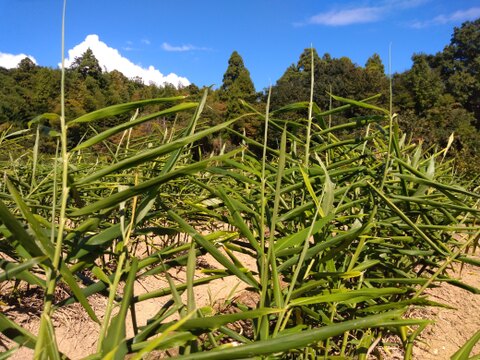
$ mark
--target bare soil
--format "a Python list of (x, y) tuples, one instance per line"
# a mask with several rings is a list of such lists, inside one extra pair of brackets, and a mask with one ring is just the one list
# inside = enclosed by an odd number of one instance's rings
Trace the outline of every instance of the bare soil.
[[(480, 327), (480, 297), (460, 288), (445, 283), (441, 286), (427, 291), (431, 299), (450, 306), (455, 309), (433, 308), (412, 310), (411, 317), (431, 319), (435, 321), (426, 328), (414, 346), (414, 359), (423, 360), (438, 360), (449, 359)], [(71, 359), (79, 359), (95, 352), (99, 333), (99, 325), (90, 320), (78, 304), (73, 304), (56, 312), (53, 318), (59, 349)], [(256, 301), (242, 283), (232, 282), (226, 279), (198, 287), (195, 291), (197, 306), (211, 306), (218, 311), (224, 311), (231, 300), (237, 300), (252, 306)], [(41, 295), (31, 291), (19, 293), (19, 297), (7, 303), (0, 303), (0, 310), (19, 324), (35, 334), (38, 329), (41, 306)], [(141, 326), (158, 311), (165, 301), (162, 297), (144, 301), (136, 307), (137, 324)], [(469, 285), (480, 288), (480, 268), (466, 265), (462, 270), (457, 265), (451, 274)], [(169, 286), (164, 276), (148, 278), (136, 283), (134, 291), (137, 295)], [(107, 299), (99, 296), (92, 296), (89, 301), (101, 320)], [(198, 262), (199, 266), (196, 273), (197, 278), (205, 276), (201, 269), (205, 267), (220, 267), (212, 257), (201, 257)], [(20, 348), (10, 359), (33, 359), (33, 352), (26, 348)], [(185, 281), (185, 270), (173, 270), (169, 272), (177, 283)], [(402, 353), (393, 347), (382, 359), (403, 359)], [(15, 345), (0, 334), (0, 352)], [(241, 259), (246, 267), (255, 267), (252, 258), (246, 257)], [(169, 357), (164, 353), (152, 354), (151, 359)], [(133, 335), (131, 316), (128, 320), (128, 335)], [(473, 354), (480, 354), (480, 344), (477, 344)]]
[[(440, 308), (433, 308), (423, 309), (418, 316), (428, 319), (435, 321), (425, 329), (415, 347), (413, 353), (414, 359), (425, 360), (439, 360), (448, 359), (472, 336), (480, 329), (480, 294), (474, 294), (468, 291), (452, 285), (445, 283), (440, 287), (427, 290), (426, 292), (432, 300), (448, 305), (454, 309)], [(456, 266), (450, 274), (465, 283), (480, 289), (480, 268), (468, 265), (464, 267)], [(478, 343), (471, 354), (480, 354), (480, 344)]]

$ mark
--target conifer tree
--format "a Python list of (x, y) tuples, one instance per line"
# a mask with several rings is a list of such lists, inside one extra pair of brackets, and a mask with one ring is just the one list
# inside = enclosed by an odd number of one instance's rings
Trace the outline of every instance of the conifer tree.
[(222, 98), (228, 101), (234, 98), (250, 98), (255, 95), (255, 88), (250, 76), (248, 69), (245, 66), (242, 58), (236, 50), (231, 55), (228, 62), (228, 67), (223, 77), (222, 85), (220, 89)]
[(385, 68), (382, 61), (380, 57), (376, 52), (370, 57), (369, 57), (365, 65), (365, 68), (363, 72), (363, 94), (360, 96), (369, 97), (373, 95), (380, 94), (384, 95), (382, 100), (385, 106), (388, 102), (388, 92), (389, 84), (387, 76), (385, 74)]
[[(227, 69), (223, 77), (223, 81), (220, 90), (220, 96), (221, 100), (226, 101), (226, 116), (228, 120), (242, 114), (242, 109), (238, 99), (242, 99), (248, 102), (253, 102), (255, 97), (255, 89), (248, 70), (245, 66), (242, 58), (238, 52), (234, 50), (229, 59)], [(243, 121), (236, 125), (243, 128), (249, 125)]]

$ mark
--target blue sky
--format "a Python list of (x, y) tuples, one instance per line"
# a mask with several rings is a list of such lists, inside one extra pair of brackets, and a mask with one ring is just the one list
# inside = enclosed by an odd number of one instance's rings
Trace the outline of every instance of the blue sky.
[[(101, 63), (109, 70), (117, 67), (129, 76), (142, 76), (147, 81), (182, 83), (192, 82), (198, 85), (220, 85), (231, 53), (235, 49), (241, 54), (258, 91), (275, 83), (289, 65), (296, 63), (302, 51), (313, 45), (321, 56), (327, 52), (334, 57), (348, 56), (355, 63), (362, 66), (373, 53), (379, 53), (387, 69), (390, 43), (392, 48), (392, 72), (401, 72), (411, 67), (411, 55), (421, 52), (432, 54), (442, 50), (449, 42), (455, 26), (480, 17), (480, 0), (470, 0), (245, 0), (241, 1), (219, 0), (129, 0), (67, 0), (66, 49), (67, 63), (90, 46)], [(61, 30), (62, 0), (0, 0), (0, 66), (13, 67), (24, 54), (33, 57), (38, 65), (57, 67), (61, 58)]]

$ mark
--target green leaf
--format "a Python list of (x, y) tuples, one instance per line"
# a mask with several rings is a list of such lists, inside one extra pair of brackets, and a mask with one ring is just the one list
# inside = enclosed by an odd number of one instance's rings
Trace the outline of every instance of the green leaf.
[(161, 98), (151, 99), (115, 105), (97, 110), (87, 114), (81, 116), (69, 122), (69, 124), (78, 123), (82, 123), (94, 121), (109, 117), (115, 116), (126, 112), (135, 110), (141, 107), (167, 102), (177, 101), (182, 100), (186, 98), (185, 96), (177, 96), (179, 97)]
[(51, 317), (47, 313), (43, 312), (40, 319), (40, 327), (38, 332), (38, 336), (35, 348), (35, 359), (40, 359), (59, 360), (65, 357), (59, 352), (52, 321)]
[[(143, 294), (139, 295), (134, 298), (135, 302), (139, 302), (150, 299), (164, 296), (173, 293), (170, 287), (164, 288)], [(194, 286), (198, 286), (203, 284), (207, 284), (212, 281), (218, 279), (227, 277), (224, 273), (219, 275), (214, 275), (207, 277), (198, 279), (194, 281)], [(187, 284), (180, 284), (175, 286), (176, 291), (182, 291), (187, 288)]]
[(98, 323), (100, 323), (95, 313), (89, 303), (83, 291), (80, 287), (73, 275), (62, 259), (60, 264), (60, 268), (59, 270), (63, 280), (67, 283), (71, 290), (73, 294), (86, 311), (92, 320)]
[(452, 355), (451, 360), (468, 360), (471, 352), (476, 344), (480, 342), (480, 330), (479, 330), (456, 352)]
[(98, 179), (104, 176), (114, 172), (137, 166), (152, 160), (160, 156), (171, 152), (188, 144), (190, 144), (210, 134), (221, 130), (234, 123), (238, 119), (233, 119), (191, 135), (192, 136), (183, 137), (174, 141), (161, 145), (153, 149), (139, 152), (112, 165), (103, 167), (102, 169), (92, 174), (88, 175), (76, 180), (74, 184), (76, 186), (85, 184), (89, 184)]
[(113, 359), (122, 360), (128, 352), (126, 341), (126, 327), (125, 323), (128, 309), (130, 307), (133, 295), (133, 287), (137, 275), (138, 259), (133, 257), (126, 282), (122, 301), (121, 301), (119, 313), (112, 319), (105, 339), (102, 347), (102, 351), (104, 355), (111, 353)]
[(110, 280), (103, 270), (99, 267), (98, 266), (94, 266), (91, 271), (99, 280), (109, 285), (110, 287), (111, 283)]
[(359, 107), (377, 111), (379, 111), (387, 115), (391, 114), (390, 113), (389, 110), (378, 107), (365, 102), (353, 100), (330, 94), (332, 98), (338, 101), (342, 102)]
[(313, 225), (313, 230), (309, 227), (292, 234), (286, 236), (277, 240), (275, 246), (275, 251), (278, 252), (278, 251), (292, 247), (298, 246), (304, 242), (307, 235), (310, 231), (312, 235), (317, 233), (333, 220), (335, 214), (331, 213), (325, 217), (319, 220)]
[(224, 202), (230, 213), (232, 217), (230, 220), (232, 225), (238, 228), (243, 236), (245, 236), (254, 249), (259, 253), (261, 250), (258, 241), (248, 225), (242, 217), (241, 213), (242, 211), (240, 203), (232, 197), (227, 194), (223, 188), (224, 187), (220, 187), (216, 190), (213, 190), (213, 188), (210, 188), (213, 193), (218, 195)]
[(125, 122), (114, 127), (108, 129), (94, 136), (82, 143), (76, 146), (73, 151), (81, 150), (92, 146), (118, 133), (126, 130), (135, 126), (163, 115), (167, 115), (197, 107), (198, 103), (183, 103), (172, 107), (137, 119)]
[(442, 243), (437, 244), (432, 241), (413, 221), (409, 219), (407, 215), (399, 208), (389, 199), (388, 199), (386, 195), (369, 182), (368, 184), (374, 191), (388, 206), (392, 210), (419, 235), (423, 239), (436, 251), (441, 254), (446, 254), (450, 253), (449, 249)]
[(6, 139), (13, 139), (27, 133), (31, 132), (31, 130), (29, 129), (22, 129), (8, 134), (3, 138)]
[[(342, 234), (331, 237), (331, 236), (324, 241), (315, 245), (308, 249), (305, 259), (309, 259), (319, 254), (320, 252), (330, 248), (333, 253), (338, 253), (338, 249), (344, 244), (348, 244), (357, 238), (369, 229), (370, 225), (368, 222), (359, 228), (353, 228), (347, 232)], [(279, 271), (284, 271), (298, 262), (299, 255), (292, 255), (302, 251), (302, 247), (295, 247), (297, 248), (285, 249), (280, 252), (277, 252), (277, 256), (285, 256), (288, 258), (279, 267)]]
[(26, 203), (24, 202), (22, 197), (7, 178), (7, 186), (13, 198), (22, 212), (23, 215), (27, 221), (29, 226), (35, 234), (35, 239), (39, 240), (43, 254), (47, 255), (52, 261), (54, 256), (54, 248), (49, 237), (42, 227), (40, 223), (33, 214), (30, 210)]
[(201, 331), (202, 332), (206, 332), (218, 329), (219, 328), (224, 325), (230, 324), (240, 320), (256, 319), (262, 316), (281, 312), (285, 311), (281, 309), (269, 308), (259, 308), (259, 309), (229, 314), (224, 314), (198, 318), (192, 318), (183, 323), (178, 329), (181, 330), (195, 332)]
[(335, 194), (334, 189), (335, 191), (335, 185), (332, 181), (326, 168), (323, 162), (319, 156), (316, 153), (316, 158), (325, 174), (325, 180), (323, 188), (321, 206), (323, 213), (323, 217), (329, 214), (333, 211), (333, 207)]
[(0, 355), (0, 360), (6, 360), (12, 357), (14, 353), (18, 350), (20, 346), (18, 344), (17, 346), (11, 347), (9, 350), (1, 352)]
[(37, 257), (17, 264), (8, 262), (0, 258), (0, 268), (4, 270), (0, 272), (0, 282), (7, 280), (14, 279), (14, 278), (23, 279), (27, 278), (31, 280), (37, 279), (35, 275), (30, 274), (27, 270), (38, 264), (42, 262), (48, 258), (47, 256)]
[(5, 204), (0, 200), (0, 218), (9, 231), (14, 235), (15, 239), (14, 245), (20, 255), (24, 258), (40, 257), (46, 255), (40, 248), (36, 243), (33, 237), (23, 228), (23, 224), (18, 221), (15, 217), (9, 210)]
[(358, 319), (344, 321), (340, 323), (277, 337), (248, 344), (181, 356), (173, 358), (179, 360), (227, 360), (251, 358), (256, 356), (287, 352), (293, 349), (302, 349), (308, 346), (329, 338), (343, 334), (348, 331), (359, 329), (390, 327), (395, 327), (412, 325), (417, 325), (426, 322), (421, 320), (398, 320), (403, 311), (393, 311)]
[(259, 288), (259, 284), (251, 275), (249, 271), (245, 272), (246, 269), (240, 269), (234, 264), (218, 250), (214, 244), (207, 240), (192, 227), (188, 223), (172, 210), (167, 210), (168, 215), (182, 227), (186, 233), (190, 235), (198, 244), (206, 250), (221, 264), (228, 270), (235, 275), (241, 280), (245, 282), (249, 285), (257, 289)]
[[(13, 233), (18, 235), (18, 238), (27, 250), (34, 255), (38, 257), (46, 255), (52, 261), (54, 254), (54, 248), (49, 239), (45, 234), (40, 224), (24, 202), (20, 195), (9, 181), (6, 182), (13, 197), (24, 215), (42, 247), (41, 250), (34, 240), (23, 228), (13, 216), (6, 208), (2, 208), (3, 203), (0, 200), (0, 215), (5, 216), (5, 224)], [(76, 281), (71, 273), (65, 263), (61, 260), (59, 270), (63, 279), (69, 286), (73, 293), (92, 319), (97, 322), (99, 322), (94, 312)]]
[(122, 202), (135, 196), (140, 195), (152, 188), (176, 178), (196, 173), (208, 167), (209, 164), (216, 161), (220, 161), (224, 158), (228, 158), (240, 150), (240, 148), (229, 153), (210, 158), (202, 161), (196, 162), (178, 169), (156, 177), (146, 181), (140, 184), (114, 194), (108, 197), (86, 206), (71, 213), (71, 216), (81, 216), (91, 214), (97, 211), (118, 206)]
[[(154, 187), (144, 194), (144, 198), (139, 205), (136, 212), (135, 223), (137, 224), (141, 222), (146, 216), (153, 206), (158, 192), (158, 187)], [(182, 137), (193, 135), (195, 131), (198, 121), (206, 103), (208, 93), (208, 89), (206, 89), (200, 102), (196, 109), (192, 118), (188, 125), (182, 133)], [(186, 145), (180, 147), (171, 153), (168, 159), (162, 169), (160, 175), (165, 175), (173, 169), (177, 163)]]
[(32, 125), (38, 124), (41, 120), (46, 119), (46, 120), (59, 121), (61, 116), (55, 113), (44, 113), (36, 117), (28, 122), (28, 128), (31, 128)]
[(19, 344), (27, 347), (34, 350), (36, 344), (37, 338), (27, 330), (21, 327), (0, 312), (0, 333)]
[[(304, 183), (306, 187), (316, 206), (317, 208), (320, 205), (318, 197), (316, 195), (311, 182), (308, 175), (307, 171), (301, 167), (299, 169), (302, 175)], [(321, 212), (321, 216), (324, 217), (325, 214)]]
[(196, 308), (195, 299), (194, 287), (194, 283), (196, 264), (196, 258), (195, 243), (193, 240), (190, 245), (191, 245), (188, 254), (187, 266), (186, 271), (187, 293), (187, 313), (194, 312)]
[(134, 356), (133, 355), (132, 360), (138, 360), (143, 359), (145, 355), (151, 352), (155, 349), (161, 346), (164, 342), (168, 335), (172, 334), (184, 324), (189, 318), (195, 314), (195, 312), (190, 312), (180, 319), (169, 326), (157, 337), (149, 341), (147, 341), (143, 348)]
[[(189, 332), (184, 331), (182, 332), (174, 332), (166, 334), (160, 341), (156, 341), (155, 345), (153, 348), (157, 350), (166, 349), (170, 349), (175, 347), (182, 346), (188, 342), (188, 341), (195, 340), (197, 337)], [(136, 352), (140, 352), (142, 350), (147, 347), (150, 341), (144, 341), (142, 342), (135, 343), (131, 345), (132, 351)]]
[(392, 288), (367, 288), (356, 290), (334, 292), (334, 293), (308, 297), (296, 298), (290, 302), (289, 307), (302, 306), (321, 303), (331, 303), (335, 302), (344, 303), (356, 303), (379, 297), (397, 294), (402, 294), (406, 292), (406, 289)]

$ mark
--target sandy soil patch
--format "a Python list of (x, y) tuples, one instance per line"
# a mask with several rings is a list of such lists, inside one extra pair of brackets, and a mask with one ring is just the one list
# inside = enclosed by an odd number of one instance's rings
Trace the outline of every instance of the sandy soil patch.
[[(427, 293), (432, 300), (449, 305), (455, 309), (436, 308), (422, 309), (413, 312), (412, 317), (420, 317), (434, 320), (433, 324), (427, 327), (415, 345), (414, 352), (414, 359), (423, 360), (438, 360), (449, 359), (480, 327), (480, 295), (476, 295), (457, 287), (445, 283), (440, 287), (428, 290)], [(72, 359), (79, 359), (95, 352), (99, 330), (99, 325), (90, 320), (78, 304), (73, 304), (56, 312), (53, 318), (60, 350)], [(245, 290), (245, 284), (239, 282), (233, 276), (197, 287), (195, 291), (197, 306), (211, 306), (220, 309), (226, 306), (226, 300), (236, 300), (253, 307), (256, 301), (252, 294)], [(31, 291), (22, 294), (17, 303), (1, 307), (2, 312), (30, 331), (35, 334), (38, 329), (42, 298), (40, 294)], [(167, 297), (142, 301), (136, 308), (137, 326), (145, 325), (147, 320), (156, 314), (164, 304)], [(136, 283), (134, 293), (137, 295), (168, 287), (168, 283), (164, 275), (151, 276)], [(472, 266), (466, 266), (462, 269), (456, 266), (453, 276), (472, 286), (480, 288), (480, 268)], [(198, 258), (196, 275), (197, 279), (206, 275), (203, 271), (206, 267), (221, 267), (210, 255)], [(107, 299), (100, 296), (93, 296), (88, 299), (101, 320)], [(176, 283), (185, 283), (185, 269), (172, 269), (169, 273)], [(22, 347), (10, 359), (29, 359), (33, 357), (33, 351)], [(253, 258), (239, 254), (239, 258), (246, 267), (254, 270), (256, 265)], [(0, 350), (15, 345), (0, 334)], [(403, 359), (399, 351), (391, 351), (390, 359)], [(128, 315), (128, 336), (133, 334), (131, 317)], [(165, 357), (164, 353), (150, 356), (151, 359)], [(480, 343), (473, 353), (480, 353)]]

